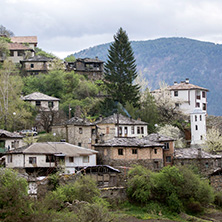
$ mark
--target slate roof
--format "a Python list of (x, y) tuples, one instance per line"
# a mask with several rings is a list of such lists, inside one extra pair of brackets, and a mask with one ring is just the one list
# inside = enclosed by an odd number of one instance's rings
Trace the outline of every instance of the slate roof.
[(75, 60), (77, 61), (87, 63), (104, 63), (104, 61), (100, 60), (97, 58), (79, 58)]
[[(198, 154), (198, 148), (177, 148), (176, 150), (175, 148), (174, 157), (176, 159), (195, 159), (199, 157)], [(201, 151), (201, 158), (207, 159), (214, 158), (221, 158), (221, 155), (213, 155), (202, 150)]]
[[(140, 120), (135, 120), (131, 118), (123, 116), (122, 114), (119, 114), (119, 124), (122, 125), (147, 125), (149, 124)], [(114, 114), (108, 117), (104, 118), (101, 120), (96, 121), (96, 124), (117, 124), (117, 114), (114, 113)]]
[(35, 56), (34, 56), (24, 60), (21, 61), (24, 62), (46, 62), (54, 60), (52, 59), (54, 58), (50, 58), (43, 56), (37, 55)]
[(22, 140), (23, 136), (19, 135), (18, 133), (14, 133), (1, 129), (0, 130), (0, 138), (21, 138)]
[(147, 139), (143, 138), (133, 138), (129, 137), (127, 138), (123, 138), (119, 137), (121, 138), (114, 138), (103, 143), (99, 144), (95, 144), (95, 146), (104, 147), (136, 147), (140, 148), (151, 147), (163, 147), (163, 144), (151, 141)]
[(197, 89), (206, 91), (210, 91), (208, 89), (195, 85), (189, 83), (183, 82), (179, 83), (178, 83), (168, 87), (168, 88), (170, 91), (173, 90), (186, 90)]
[(27, 46), (23, 44), (17, 43), (8, 43), (9, 45), (9, 50), (26, 50), (35, 51), (31, 48), (30, 48)]
[(39, 92), (36, 92), (32, 93), (22, 97), (22, 100), (29, 101), (58, 101), (61, 100), (55, 97), (49, 96), (45, 94)]
[(69, 119), (66, 124), (69, 125), (81, 125), (79, 126), (83, 125), (87, 125), (90, 126), (91, 125), (95, 125), (93, 123), (89, 122), (89, 120), (88, 119), (84, 119), (79, 117), (72, 117), (74, 118)]
[(45, 142), (43, 143), (34, 143), (28, 146), (24, 147), (9, 151), (6, 153), (9, 154), (21, 153), (28, 154), (52, 154), (57, 155), (62, 154), (66, 156), (79, 156), (90, 155), (98, 153), (98, 152), (94, 150), (81, 147), (71, 144), (64, 142)]
[(11, 37), (11, 41), (15, 43), (33, 43), (33, 44), (37, 43), (37, 36), (13, 36), (15, 37)]
[(175, 141), (175, 139), (169, 137), (164, 135), (161, 135), (157, 133), (154, 133), (150, 134), (143, 138), (149, 139), (148, 140), (156, 142), (169, 141)]

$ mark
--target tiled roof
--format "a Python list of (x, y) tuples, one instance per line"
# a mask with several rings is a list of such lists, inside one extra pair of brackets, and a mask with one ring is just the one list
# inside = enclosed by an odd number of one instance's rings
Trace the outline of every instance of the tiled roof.
[(140, 148), (151, 147), (163, 147), (163, 144), (162, 144), (155, 142), (149, 140), (144, 138), (123, 138), (119, 137), (121, 138), (114, 138), (103, 143), (99, 144), (95, 144), (95, 146), (110, 147), (136, 147)]
[(15, 43), (33, 43), (33, 44), (37, 43), (37, 36), (13, 36), (15, 37), (11, 37), (11, 41)]
[(98, 153), (98, 152), (94, 150), (81, 147), (71, 144), (64, 142), (45, 142), (43, 143), (34, 143), (28, 146), (9, 151), (6, 153), (16, 153), (35, 154), (53, 154), (69, 156), (73, 156), (90, 155)]
[[(174, 158), (177, 159), (195, 159), (199, 157), (198, 154), (198, 148), (177, 148), (179, 149), (175, 149)], [(212, 158), (221, 158), (221, 155), (213, 155), (202, 150), (201, 151), (201, 158), (207, 159)]]
[(197, 89), (206, 91), (210, 91), (208, 89), (198, 86), (188, 83), (184, 82), (180, 82), (182, 83), (177, 83), (173, 85), (168, 87), (169, 90), (182, 90)]
[(88, 121), (90, 120), (86, 119), (83, 119), (79, 117), (74, 117), (70, 119), (69, 119), (66, 124), (69, 125), (81, 125), (79, 126), (84, 125), (89, 125), (87, 126), (91, 125), (95, 125), (92, 123)]
[(34, 56), (24, 60), (21, 61), (24, 62), (44, 62), (51, 61), (54, 59), (50, 58), (44, 56), (36, 55), (38, 56)]
[(23, 45), (25, 44), (15, 43), (8, 43), (9, 45), (9, 50), (29, 50), (33, 51), (33, 49), (28, 47), (29, 46)]
[(32, 93), (28, 95), (22, 97), (22, 100), (29, 101), (58, 101), (61, 100), (55, 97), (49, 96), (45, 94), (39, 92), (35, 92), (33, 93)]
[[(140, 120), (135, 120), (131, 118), (123, 116), (122, 114), (119, 114), (119, 124), (122, 125), (147, 125), (149, 124)], [(98, 124), (117, 124), (117, 114), (114, 113), (114, 114), (101, 120), (99, 120), (95, 123)]]
[(97, 58), (85, 58), (81, 59), (83, 58), (79, 58), (75, 60), (78, 61), (88, 63), (104, 63), (104, 61), (100, 60)]
[(161, 135), (157, 133), (154, 133), (150, 134), (143, 138), (149, 139), (148, 140), (156, 142), (169, 141), (174, 141), (175, 139), (169, 137), (164, 135)]
[(0, 129), (0, 138), (23, 138), (23, 136), (19, 135), (20, 134), (10, 132), (5, 130)]

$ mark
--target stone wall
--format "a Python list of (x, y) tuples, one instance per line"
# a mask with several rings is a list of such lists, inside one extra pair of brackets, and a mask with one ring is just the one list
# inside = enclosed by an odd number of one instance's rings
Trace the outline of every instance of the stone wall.
[(210, 182), (212, 187), (217, 191), (222, 191), (222, 175), (214, 175), (210, 177)]

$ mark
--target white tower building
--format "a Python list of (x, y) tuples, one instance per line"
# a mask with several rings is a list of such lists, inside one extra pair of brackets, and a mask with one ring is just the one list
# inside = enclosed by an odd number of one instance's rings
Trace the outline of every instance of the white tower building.
[(206, 112), (199, 108), (195, 108), (193, 112), (190, 113), (191, 131), (191, 146), (194, 145), (200, 145), (204, 143), (204, 140), (206, 136)]

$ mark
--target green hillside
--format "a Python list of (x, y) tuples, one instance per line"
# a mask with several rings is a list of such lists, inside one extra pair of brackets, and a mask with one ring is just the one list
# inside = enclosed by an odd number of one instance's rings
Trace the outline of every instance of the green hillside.
[[(222, 111), (221, 107), (222, 103), (222, 93), (221, 89), (222, 85), (222, 45), (194, 40), (185, 38), (161, 38), (161, 39), (142, 41), (133, 41), (132, 45), (137, 63), (137, 70), (142, 72), (149, 82), (149, 86), (152, 90), (158, 88), (158, 84), (160, 81), (164, 81), (170, 85), (172, 85), (174, 81), (182, 81), (189, 77), (191, 83), (207, 88), (211, 91), (208, 94), (208, 113), (211, 115), (222, 115)], [(75, 58), (83, 58), (88, 57), (93, 58), (97, 56), (102, 60), (106, 61), (108, 48), (110, 43), (105, 44), (86, 49), (74, 54)]]

